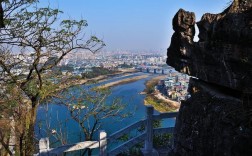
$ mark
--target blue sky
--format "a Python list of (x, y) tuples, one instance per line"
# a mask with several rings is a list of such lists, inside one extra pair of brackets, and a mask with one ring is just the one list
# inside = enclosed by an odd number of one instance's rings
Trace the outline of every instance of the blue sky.
[(112, 50), (120, 49), (127, 50), (133, 50), (166, 49), (170, 44), (170, 38), (173, 33), (172, 26), (172, 19), (176, 12), (181, 8), (186, 9), (184, 10), (195, 12), (198, 21), (204, 13), (218, 13), (224, 10), (227, 6), (227, 3), (231, 0), (55, 0), (51, 1), (41, 0), (43, 4), (49, 2), (51, 6), (56, 7), (65, 12), (60, 18), (66, 18), (70, 17), (73, 19), (78, 19), (82, 18), (87, 20), (89, 25), (86, 31), (89, 34), (93, 34), (103, 39), (107, 45), (105, 49)]

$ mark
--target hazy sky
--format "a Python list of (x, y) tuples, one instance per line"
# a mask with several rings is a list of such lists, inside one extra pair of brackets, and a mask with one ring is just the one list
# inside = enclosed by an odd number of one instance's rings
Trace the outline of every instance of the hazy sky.
[(218, 13), (224, 10), (228, 6), (227, 3), (231, 0), (50, 0), (40, 0), (44, 3), (49, 2), (51, 6), (56, 7), (64, 11), (64, 15), (61, 15), (62, 18), (70, 17), (74, 19), (78, 19), (82, 18), (87, 20), (89, 25), (86, 31), (87, 33), (91, 33), (99, 37), (103, 38), (106, 44), (106, 49), (113, 50), (119, 49), (130, 50), (166, 49), (170, 44), (170, 38), (173, 33), (172, 24), (172, 19), (177, 11), (181, 8), (186, 10), (195, 12), (198, 21), (205, 12), (214, 13)]

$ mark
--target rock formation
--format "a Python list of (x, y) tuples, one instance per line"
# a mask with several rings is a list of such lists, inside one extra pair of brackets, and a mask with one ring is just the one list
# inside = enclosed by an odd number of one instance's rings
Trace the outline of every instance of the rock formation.
[(171, 44), (167, 52), (167, 63), (172, 66), (177, 70), (188, 74), (197, 78), (191, 78), (189, 90), (191, 98), (186, 101), (182, 102), (178, 118), (177, 119), (175, 129), (175, 145), (173, 151), (173, 155), (191, 155), (195, 156), (214, 155), (252, 155), (252, 0), (234, 0), (232, 5), (219, 14), (205, 14), (197, 24), (199, 31), (199, 41), (195, 43), (193, 40), (195, 33), (195, 14), (181, 9), (178, 11), (173, 20), (173, 28), (175, 32), (172, 37)]

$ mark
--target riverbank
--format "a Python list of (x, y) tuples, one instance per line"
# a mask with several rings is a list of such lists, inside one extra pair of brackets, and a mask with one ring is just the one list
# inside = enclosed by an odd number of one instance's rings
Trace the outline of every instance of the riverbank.
[(77, 79), (67, 80), (61, 83), (58, 88), (55, 92), (63, 90), (67, 88), (75, 86), (84, 84), (88, 83), (92, 83), (106, 81), (109, 77), (113, 76), (122, 75), (129, 75), (129, 74), (137, 72), (137, 70), (133, 69), (124, 69), (116, 73), (104, 75), (101, 75), (97, 77), (88, 79), (81, 79), (83, 78)]
[(142, 76), (137, 76), (130, 78), (128, 78), (120, 80), (105, 84), (106, 85), (99, 86), (95, 88), (100, 89), (108, 88), (119, 85), (128, 83), (133, 82), (138, 80), (143, 79), (148, 77), (148, 75), (140, 75)]
[[(146, 88), (139, 94), (146, 94), (146, 98), (144, 100), (144, 104), (147, 105), (152, 105), (157, 111), (161, 112), (165, 112), (178, 111), (180, 104), (165, 97), (157, 90), (155, 90), (155, 86), (158, 84), (159, 80), (164, 79), (168, 76), (166, 75), (158, 75), (145, 83)], [(122, 78), (130, 75), (138, 71), (134, 70), (130, 69), (131, 70), (124, 70), (117, 73), (105, 75), (102, 75), (94, 78), (88, 79), (79, 79), (67, 80), (61, 84), (60, 85), (58, 89), (55, 91), (61, 91), (67, 88), (71, 87), (88, 83), (97, 83), (105, 81), (109, 78), (113, 76), (121, 75)], [(141, 76), (130, 77), (132, 78), (127, 78), (112, 82), (103, 85), (95, 88), (93, 89), (101, 89), (113, 87), (119, 85), (133, 82), (138, 80), (143, 79), (148, 77), (148, 75), (139, 75)]]
[[(111, 134), (118, 131), (122, 128), (132, 124), (144, 118), (146, 114), (145, 110), (144, 99), (146, 97), (138, 94), (145, 89), (145, 84), (146, 80), (152, 79), (153, 76), (156, 76), (156, 74), (136, 73), (128, 77), (123, 77), (126, 75), (119, 75), (116, 77), (110, 77), (108, 81), (101, 83), (103, 84), (105, 83), (138, 76), (143, 75), (148, 75), (148, 77), (140, 80), (122, 85), (120, 85), (111, 88), (111, 91), (107, 98), (104, 102), (110, 104), (113, 100), (118, 99), (122, 104), (126, 105), (125, 112), (131, 116), (123, 119), (123, 122), (116, 117), (109, 118), (101, 120), (103, 129), (107, 132)], [(67, 128), (65, 134), (68, 134), (68, 143), (74, 143), (80, 141), (80, 135), (84, 135), (82, 131), (80, 133), (78, 122), (72, 119), (68, 109), (65, 105), (57, 105), (58, 101), (56, 96), (46, 105), (39, 107), (37, 113), (37, 123), (43, 120), (43, 124), (40, 129), (46, 129), (46, 122), (47, 116), (45, 112), (47, 110), (47, 114), (51, 114), (51, 120), (50, 124), (53, 125), (56, 130), (58, 128), (54, 121), (58, 121), (63, 122), (67, 121), (66, 126), (71, 128)], [(92, 89), (100, 84), (95, 84), (85, 85), (81, 87), (87, 91), (93, 92)], [(69, 89), (67, 93), (74, 96), (78, 93), (79, 87), (74, 87)], [(172, 126), (174, 123), (174, 119), (170, 119), (167, 124)], [(40, 132), (44, 133), (37, 128), (36, 135), (41, 136)], [(91, 120), (90, 124), (93, 124)], [(99, 135), (97, 133), (93, 135)], [(36, 125), (39, 126), (39, 124)]]
[(180, 105), (178, 102), (174, 101), (171, 100), (166, 98), (157, 90), (155, 90), (155, 86), (158, 84), (159, 80), (166, 78), (167, 75), (162, 75), (160, 76), (154, 77), (154, 78), (150, 80), (145, 83), (146, 89), (142, 92), (139, 94), (146, 94), (146, 99), (145, 97), (144, 104), (147, 105), (151, 105), (155, 108), (154, 109), (162, 113), (167, 112), (178, 111)]

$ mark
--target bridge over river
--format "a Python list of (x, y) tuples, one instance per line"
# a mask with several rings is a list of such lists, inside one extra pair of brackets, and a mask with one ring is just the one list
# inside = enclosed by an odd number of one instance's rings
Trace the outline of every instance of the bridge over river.
[(169, 68), (165, 67), (151, 66), (147, 66), (145, 67), (138, 67), (137, 69), (141, 72), (147, 73), (160, 74), (168, 74), (174, 71), (174, 69), (170, 67)]

